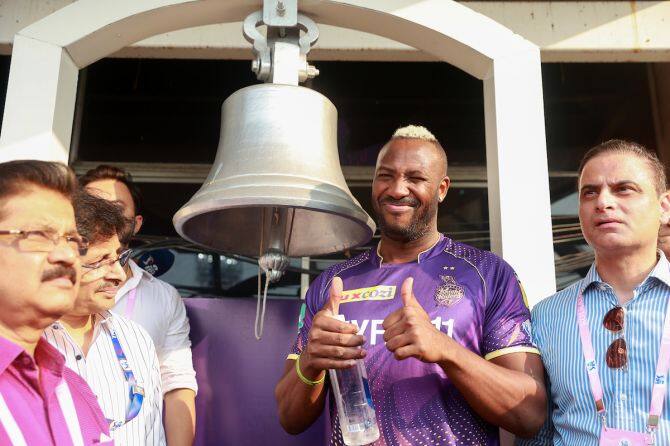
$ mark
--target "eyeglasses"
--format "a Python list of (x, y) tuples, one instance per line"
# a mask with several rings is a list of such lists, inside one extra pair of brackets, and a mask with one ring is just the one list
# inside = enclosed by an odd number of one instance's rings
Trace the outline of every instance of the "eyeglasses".
[(69, 234), (61, 235), (54, 231), (38, 230), (25, 231), (23, 230), (11, 229), (13, 230), (0, 230), (0, 235), (13, 235), (18, 236), (17, 241), (19, 250), (30, 252), (51, 252), (59, 243), (61, 239), (64, 239), (69, 247), (77, 251), (80, 256), (87, 253), (89, 242), (86, 238), (75, 234)]
[(131, 257), (132, 253), (132, 249), (128, 249), (121, 252), (119, 256), (115, 258), (105, 259), (95, 262), (87, 264), (82, 264), (82, 268), (89, 270), (83, 274), (96, 270), (100, 269), (101, 272), (103, 267), (112, 265), (118, 261), (121, 267), (125, 267)]
[[(622, 336), (614, 340), (607, 349), (606, 356), (606, 362), (608, 367), (616, 369), (622, 368), (626, 366), (628, 361), (627, 354), (627, 345), (622, 332)], [(606, 313), (603, 320), (603, 326), (608, 330), (616, 334), (624, 331), (624, 321), (625, 311), (623, 307), (619, 306), (616, 306)]]

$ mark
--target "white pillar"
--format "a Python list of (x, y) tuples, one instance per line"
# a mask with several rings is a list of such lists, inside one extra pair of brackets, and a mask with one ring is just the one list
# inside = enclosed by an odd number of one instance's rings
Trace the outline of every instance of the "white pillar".
[(494, 60), (491, 76), (484, 80), (487, 168), (491, 249), (500, 255), (514, 267), (522, 281), (531, 306), (555, 291), (554, 259), (549, 188), (539, 50), (532, 52), (518, 53)]
[(68, 161), (77, 87), (78, 69), (63, 47), (17, 34), (14, 42), (0, 143), (0, 161), (25, 158), (49, 160)]

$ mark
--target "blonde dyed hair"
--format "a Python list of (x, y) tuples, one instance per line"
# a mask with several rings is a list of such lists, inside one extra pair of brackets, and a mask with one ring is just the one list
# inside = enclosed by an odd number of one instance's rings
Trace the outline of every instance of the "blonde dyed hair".
[(398, 128), (393, 134), (391, 139), (396, 139), (400, 138), (407, 139), (416, 139), (435, 143), (439, 144), (439, 142), (435, 136), (426, 128), (422, 126), (413, 125), (409, 125), (404, 127)]

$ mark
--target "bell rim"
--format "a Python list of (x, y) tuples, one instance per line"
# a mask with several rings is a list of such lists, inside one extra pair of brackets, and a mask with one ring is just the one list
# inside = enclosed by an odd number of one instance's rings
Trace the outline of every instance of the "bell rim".
[(344, 250), (363, 245), (372, 239), (377, 228), (376, 224), (372, 218), (360, 207), (362, 215), (366, 217), (365, 221), (347, 213), (295, 204), (296, 205), (286, 204), (292, 200), (286, 199), (282, 200), (283, 204), (270, 203), (266, 201), (263, 203), (249, 203), (249, 200), (244, 204), (232, 205), (228, 204), (224, 205), (221, 201), (230, 201), (232, 200), (219, 200), (218, 205), (213, 207), (211, 202), (207, 203), (207, 209), (196, 209), (205, 207), (188, 203), (176, 212), (173, 217), (173, 225), (177, 233), (183, 238), (199, 246), (215, 251), (218, 250), (203, 244), (186, 235), (183, 230), (186, 222), (207, 212), (239, 208), (262, 207), (274, 207), (304, 209), (314, 212), (333, 215), (349, 220), (361, 228), (366, 236), (349, 244), (343, 244), (341, 249), (333, 251), (324, 251), (316, 252), (309, 255), (325, 255), (340, 252)]

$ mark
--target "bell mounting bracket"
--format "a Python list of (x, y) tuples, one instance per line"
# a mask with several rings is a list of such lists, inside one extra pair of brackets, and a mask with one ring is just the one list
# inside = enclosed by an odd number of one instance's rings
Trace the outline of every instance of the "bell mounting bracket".
[[(260, 81), (280, 84), (293, 85), (298, 85), (308, 79), (316, 77), (319, 73), (318, 69), (307, 63), (306, 56), (319, 37), (318, 29), (315, 22), (305, 15), (297, 13), (297, 0), (265, 0), (263, 4), (263, 10), (254, 12), (245, 18), (243, 25), (243, 33), (246, 40), (252, 44), (255, 58), (252, 62), (252, 70)], [(267, 28), (266, 37), (261, 33), (258, 28), (264, 24)]]

